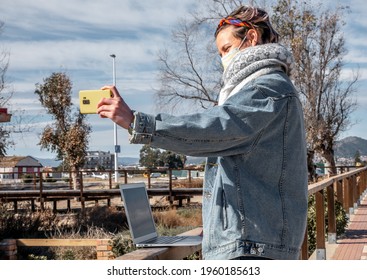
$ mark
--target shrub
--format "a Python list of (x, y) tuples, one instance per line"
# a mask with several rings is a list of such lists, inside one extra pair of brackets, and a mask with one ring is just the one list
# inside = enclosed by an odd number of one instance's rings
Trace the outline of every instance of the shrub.
[[(308, 252), (310, 256), (316, 248), (316, 208), (315, 195), (309, 196), (308, 209), (308, 225), (307, 229), (308, 233)], [(339, 201), (335, 200), (335, 204), (336, 226), (336, 230), (337, 238), (344, 234), (348, 223), (348, 218), (344, 209), (342, 205)], [(325, 231), (326, 237), (328, 232), (328, 217), (327, 200), (325, 196), (325, 202), (324, 206), (325, 212), (325, 225), (326, 229)]]
[(119, 211), (116, 207), (98, 206), (94, 206), (96, 207), (87, 208), (83, 214), (78, 216), (78, 224), (85, 227), (92, 226), (102, 228), (107, 231), (113, 233), (128, 229), (127, 219), (125, 214), (123, 211)]
[(8, 208), (10, 208), (10, 204), (0, 204), (0, 240), (6, 238), (43, 237), (45, 232), (54, 230), (57, 226), (58, 220), (57, 216), (50, 210), (46, 210), (41, 212), (31, 212), (30, 209), (19, 213), (13, 213), (12, 211), (8, 211)]
[(134, 245), (129, 233), (130, 232), (124, 231), (117, 234), (113, 237), (111, 241), (112, 251), (115, 257), (117, 257), (126, 254), (135, 250), (136, 250), (136, 246)]

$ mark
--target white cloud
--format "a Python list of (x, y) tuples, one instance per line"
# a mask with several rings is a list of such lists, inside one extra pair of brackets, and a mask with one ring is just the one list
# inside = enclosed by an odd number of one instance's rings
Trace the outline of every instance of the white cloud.
[(107, 41), (101, 40), (97, 41), (89, 40), (82, 40), (74, 41), (70, 40), (60, 41), (34, 41), (30, 42), (24, 41), (8, 42), (7, 44), (10, 49), (11, 55), (10, 61), (12, 70), (33, 70), (56, 69), (60, 67), (66, 67), (70, 70), (78, 69), (78, 70), (101, 69), (105, 72), (110, 65), (110, 54), (115, 54), (119, 60), (124, 62), (125, 69), (131, 69), (134, 65), (154, 62), (155, 54), (158, 49), (156, 45), (145, 45), (143, 41), (153, 41), (159, 44), (159, 37), (152, 37), (150, 36), (138, 43), (133, 41), (123, 40), (115, 40)]
[(95, 29), (118, 30), (116, 31), (125, 30), (138, 32), (155, 28), (165, 30), (175, 23), (179, 15), (184, 14), (196, 1), (175, 1), (167, 0), (138, 2), (134, 0), (110, 0), (100, 1), (66, 0), (62, 1), (54, 0), (36, 0), (32, 1), (24, 0), (2, 0), (2, 6), (4, 21), (8, 22), (12, 21), (15, 27), (30, 31), (47, 32), (68, 31), (72, 33), (80, 31), (91, 32)]

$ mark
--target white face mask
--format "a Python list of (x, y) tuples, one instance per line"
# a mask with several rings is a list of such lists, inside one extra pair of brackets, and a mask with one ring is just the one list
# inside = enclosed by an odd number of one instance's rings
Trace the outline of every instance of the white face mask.
[(243, 44), (246, 39), (246, 35), (241, 42), (239, 46), (231, 50), (231, 51), (221, 58), (222, 64), (225, 72), (228, 66), (234, 58), (239, 52)]

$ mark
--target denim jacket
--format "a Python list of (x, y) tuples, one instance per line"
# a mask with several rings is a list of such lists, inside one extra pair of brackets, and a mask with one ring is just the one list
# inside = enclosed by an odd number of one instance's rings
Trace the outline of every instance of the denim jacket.
[(230, 259), (247, 255), (264, 257), (274, 259), (298, 259), (305, 232), (307, 217), (307, 178), (306, 149), (302, 108), (295, 89), (288, 76), (278, 68), (249, 82), (235, 94), (229, 97), (222, 105), (213, 107), (201, 113), (179, 116), (165, 114), (151, 115), (135, 112), (134, 131), (129, 142), (134, 143), (145, 144), (193, 156), (207, 156), (203, 194), (203, 255), (205, 259)]

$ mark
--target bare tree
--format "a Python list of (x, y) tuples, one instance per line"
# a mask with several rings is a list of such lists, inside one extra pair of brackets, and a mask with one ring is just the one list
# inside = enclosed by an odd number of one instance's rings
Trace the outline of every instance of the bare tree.
[(349, 128), (351, 124), (350, 117), (356, 106), (354, 95), (358, 78), (358, 73), (352, 75), (348, 82), (343, 82), (341, 78), (341, 72), (344, 66), (343, 59), (346, 54), (344, 37), (342, 31), (343, 23), (343, 14), (347, 11), (345, 7), (338, 7), (331, 9), (320, 4), (316, 5), (295, 0), (280, 0), (274, 8), (273, 22), (281, 35), (282, 43), (288, 45), (292, 50), (295, 60), (295, 66), (293, 76), (296, 85), (300, 91), (304, 109), (307, 137), (309, 149), (321, 155), (332, 169), (332, 173), (336, 173), (334, 154), (334, 144), (341, 132)]
[(46, 149), (57, 153), (57, 158), (64, 161), (64, 164), (69, 167), (72, 172), (74, 189), (77, 187), (76, 175), (79, 168), (83, 166), (88, 145), (89, 135), (91, 130), (90, 126), (85, 123), (85, 115), (80, 114), (79, 112), (72, 116), (72, 107), (71, 94), (72, 84), (68, 76), (64, 73), (54, 73), (49, 77), (44, 80), (44, 84), (37, 84), (35, 93), (38, 95), (42, 106), (46, 108), (47, 112), (53, 116), (54, 123), (45, 127), (39, 143), (42, 149)]
[(223, 71), (214, 42), (214, 34), (216, 25), (220, 19), (227, 15), (234, 9), (243, 4), (244, 1), (236, 0), (208, 0), (201, 1), (195, 12), (185, 19), (181, 19), (172, 33), (170, 43), (162, 50), (158, 53), (159, 69), (158, 79), (160, 82), (160, 88), (156, 90), (157, 100), (160, 105), (174, 107), (178, 104), (182, 106), (184, 101), (191, 105), (195, 104), (202, 108), (206, 108), (216, 105), (222, 83), (221, 76)]
[[(11, 113), (12, 117), (10, 122), (7, 121), (0, 126), (0, 157), (5, 156), (7, 148), (14, 146), (15, 142), (11, 136), (15, 134), (21, 136), (31, 130), (33, 126), (31, 123), (32, 119), (28, 117), (25, 117), (26, 113), (25, 109), (20, 110), (18, 109), (11, 108), (11, 100), (13, 96), (14, 92), (11, 84), (8, 80), (6, 75), (8, 70), (9, 66), (10, 53), (4, 49), (0, 49), (0, 107), (2, 108), (11, 109)], [(0, 36), (2, 32), (4, 27), (4, 23), (0, 21)]]
[[(2, 107), (6, 106), (12, 94), (8, 89), (8, 84), (6, 80), (6, 74), (9, 64), (9, 54), (4, 50), (0, 50), (0, 107)], [(1, 125), (0, 128), (0, 157), (2, 157), (6, 155), (6, 148), (7, 146), (13, 144), (11, 143), (13, 142), (9, 141), (10, 132), (8, 128)], [(0, 36), (1, 34), (3, 29), (4, 23), (0, 21)]]

